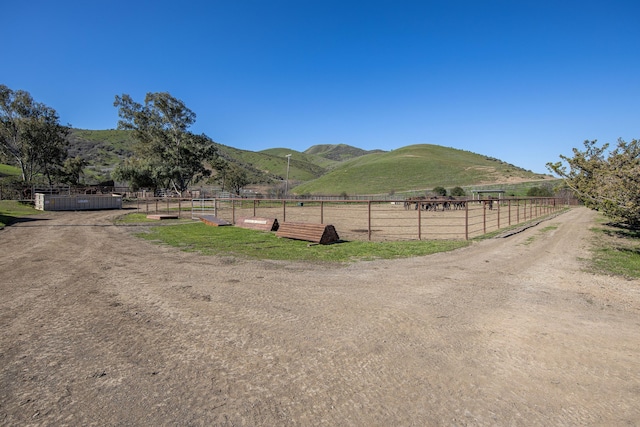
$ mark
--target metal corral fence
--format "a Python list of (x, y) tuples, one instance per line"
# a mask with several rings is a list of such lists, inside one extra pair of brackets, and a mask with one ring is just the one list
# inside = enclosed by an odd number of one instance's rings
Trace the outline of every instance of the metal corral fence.
[(257, 217), (264, 218), (274, 218), (279, 222), (298, 222), (330, 224), (334, 226), (340, 238), (344, 240), (369, 240), (374, 241), (448, 239), (469, 239), (544, 217), (556, 213), (570, 205), (568, 201), (555, 198), (520, 198), (469, 200), (456, 200), (454, 205), (451, 199), (431, 199), (415, 202), (397, 201), (305, 200), (213, 198), (209, 199), (141, 199), (129, 201), (125, 207), (134, 208), (143, 213), (172, 213), (184, 218), (195, 218), (201, 215), (214, 215), (218, 218), (235, 224), (239, 218)]

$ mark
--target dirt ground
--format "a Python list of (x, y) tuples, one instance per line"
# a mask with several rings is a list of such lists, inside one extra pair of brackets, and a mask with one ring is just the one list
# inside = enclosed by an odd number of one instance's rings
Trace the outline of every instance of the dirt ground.
[(576, 208), (517, 235), (483, 241), (461, 250), (431, 256), (330, 266), (296, 262), (248, 261), (227, 257), (207, 257), (153, 244), (130, 236), (135, 227), (114, 226), (109, 220), (120, 212), (47, 213), (0, 231), (0, 425), (62, 425), (343, 426), (607, 426), (640, 425), (640, 283), (583, 272), (594, 214), (585, 208)]

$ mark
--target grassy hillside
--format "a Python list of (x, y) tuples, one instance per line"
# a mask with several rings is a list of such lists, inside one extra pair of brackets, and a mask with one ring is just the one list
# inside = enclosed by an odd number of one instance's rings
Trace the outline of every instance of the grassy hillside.
[(329, 159), (316, 155), (307, 153), (308, 150), (304, 152), (301, 152), (285, 148), (272, 148), (259, 152), (261, 153), (286, 159), (286, 154), (292, 154), (291, 159), (292, 162), (297, 161), (317, 166), (321, 172), (314, 177), (319, 177), (341, 162)]
[[(102, 181), (108, 178), (110, 171), (124, 159), (132, 155), (135, 142), (130, 131), (120, 130), (93, 130), (73, 129), (69, 137), (71, 157), (80, 156), (91, 164), (86, 170), (87, 179), (91, 181)], [(284, 155), (280, 156), (275, 153), (246, 151), (222, 145), (216, 144), (221, 156), (230, 162), (237, 164), (245, 170), (250, 180), (255, 183), (271, 183), (282, 179), (286, 176), (287, 160)], [(291, 181), (306, 181), (314, 179), (326, 173), (326, 169), (318, 164), (321, 158), (310, 160), (301, 153), (285, 149), (280, 149), (288, 153), (295, 153), (291, 158), (289, 176)]]
[(281, 180), (285, 179), (287, 172), (287, 154), (292, 154), (291, 158), (289, 162), (289, 179), (292, 181), (308, 181), (319, 177), (326, 173), (326, 169), (309, 159), (303, 154), (294, 150), (281, 148), (271, 149), (259, 152), (246, 151), (224, 146), (219, 146), (220, 152), (228, 156), (228, 160), (234, 160), (254, 168), (274, 180)]
[(2, 164), (0, 164), (0, 178), (7, 177), (19, 177), (21, 176), (21, 172), (20, 168), (13, 166)]
[(107, 179), (111, 170), (124, 158), (131, 156), (133, 154), (132, 147), (134, 143), (131, 132), (122, 130), (94, 130), (72, 129), (69, 138), (69, 153), (70, 157), (80, 156), (91, 164), (85, 170), (86, 180), (99, 182)]
[(383, 150), (366, 151), (359, 148), (343, 144), (339, 144), (335, 145), (331, 144), (322, 144), (313, 146), (306, 150), (305, 149), (305, 154), (312, 155), (337, 162), (341, 162), (374, 153), (383, 153)]
[(456, 186), (467, 186), (475, 184), (488, 184), (513, 180), (531, 180), (540, 179), (544, 177), (498, 160), (470, 152), (441, 146), (424, 144), (409, 146), (388, 152), (365, 155), (342, 163), (324, 176), (297, 186), (290, 191), (296, 194), (377, 194), (420, 189), (431, 189), (437, 186), (448, 188)]
[[(244, 169), (253, 184), (270, 186), (281, 184), (287, 175), (287, 155), (291, 154), (288, 173), (291, 193), (301, 195), (325, 194), (329, 195), (348, 194), (387, 194), (397, 192), (430, 190), (439, 185), (446, 188), (472, 186), (479, 188), (493, 184), (537, 180), (545, 177), (489, 157), (466, 151), (434, 145), (414, 145), (387, 152), (380, 150), (368, 151), (342, 144), (334, 145), (327, 144), (313, 146), (303, 152), (284, 148), (275, 148), (254, 152), (216, 144), (220, 156)], [(134, 142), (131, 131), (113, 130), (91, 130), (73, 129), (70, 136), (70, 156), (81, 156), (91, 164), (85, 170), (85, 182), (93, 183), (108, 180), (110, 171), (124, 159), (132, 155)], [(5, 166), (0, 169), (0, 178), (20, 174), (17, 168)]]

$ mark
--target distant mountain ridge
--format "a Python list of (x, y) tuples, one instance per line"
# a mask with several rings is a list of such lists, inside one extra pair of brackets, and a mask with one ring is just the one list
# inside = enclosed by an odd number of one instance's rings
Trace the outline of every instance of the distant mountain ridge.
[(376, 153), (382, 153), (386, 151), (382, 150), (365, 150), (344, 144), (321, 144), (319, 145), (314, 145), (303, 152), (306, 154), (315, 155), (339, 162), (369, 154)]
[[(256, 152), (239, 149), (215, 143), (220, 156), (244, 169), (250, 181), (256, 184), (269, 185), (281, 183), (288, 177), (290, 193), (295, 194), (378, 194), (429, 188), (440, 186), (446, 187), (528, 180), (550, 179), (549, 175), (536, 174), (496, 159), (467, 151), (430, 144), (411, 145), (390, 151), (378, 150), (365, 150), (344, 144), (323, 144), (315, 145), (302, 152), (285, 148), (274, 148)], [(118, 130), (92, 130), (72, 129), (70, 136), (70, 155), (84, 157), (91, 164), (86, 170), (86, 179), (104, 181), (118, 163), (132, 155), (135, 142), (130, 131)]]

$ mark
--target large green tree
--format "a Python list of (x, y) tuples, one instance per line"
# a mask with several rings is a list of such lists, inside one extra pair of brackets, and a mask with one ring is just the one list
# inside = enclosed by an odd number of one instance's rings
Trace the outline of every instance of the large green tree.
[(239, 166), (235, 164), (230, 164), (226, 174), (226, 180), (230, 188), (236, 195), (240, 195), (241, 190), (250, 183), (250, 181), (245, 170)]
[(194, 182), (204, 177), (210, 176), (211, 171), (206, 167), (216, 161), (217, 151), (212, 140), (204, 134), (198, 135), (192, 133), (187, 129), (195, 123), (196, 115), (180, 100), (165, 92), (158, 93), (147, 93), (144, 104), (137, 103), (127, 94), (115, 97), (114, 106), (118, 108), (119, 117), (118, 128), (133, 131), (137, 142), (136, 151), (138, 162), (132, 162), (122, 168), (132, 168), (137, 164), (144, 165), (145, 170), (137, 175), (131, 170), (125, 171), (124, 175), (152, 178), (156, 188), (170, 188), (181, 194)]
[(154, 168), (148, 161), (136, 158), (130, 158), (117, 166), (111, 174), (115, 181), (127, 181), (133, 191), (137, 191), (141, 188), (150, 188), (154, 189), (158, 188), (156, 184), (157, 179), (154, 175)]
[(72, 158), (70, 157), (65, 160), (62, 170), (61, 179), (62, 181), (72, 185), (80, 185), (84, 169), (84, 168), (90, 164), (83, 158), (79, 156)]
[(32, 183), (37, 176), (45, 176), (50, 185), (60, 176), (64, 162), (68, 155), (68, 143), (67, 136), (70, 130), (68, 126), (60, 125), (58, 115), (54, 109), (35, 101), (28, 92), (21, 90), (14, 91), (4, 85), (0, 85), (0, 150), (4, 156), (20, 168), (22, 181), (28, 184)]
[(620, 139), (616, 147), (611, 150), (609, 144), (598, 146), (596, 141), (584, 141), (584, 151), (573, 148), (573, 157), (561, 156), (562, 162), (546, 164), (549, 170), (564, 178), (565, 182), (586, 206), (601, 212), (613, 220), (626, 223), (633, 227), (640, 227), (640, 141), (636, 140), (626, 142)]

